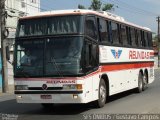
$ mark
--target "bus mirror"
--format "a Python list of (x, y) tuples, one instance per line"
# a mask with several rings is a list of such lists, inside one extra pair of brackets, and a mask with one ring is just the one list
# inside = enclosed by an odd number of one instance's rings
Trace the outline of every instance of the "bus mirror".
[(10, 58), (10, 55), (9, 46), (6, 46), (6, 58), (9, 62)]

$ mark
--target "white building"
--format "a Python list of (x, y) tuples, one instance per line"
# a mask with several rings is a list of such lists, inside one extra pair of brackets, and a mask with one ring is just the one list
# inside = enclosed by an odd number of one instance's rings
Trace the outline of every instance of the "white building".
[[(5, 8), (7, 12), (6, 27), (8, 28), (9, 32), (8, 41), (7, 39), (7, 44), (9, 44), (12, 48), (12, 44), (14, 43), (15, 34), (17, 25), (17, 20), (18, 22), (19, 17), (21, 17), (29, 15), (35, 14), (39, 12), (40, 12), (40, 0), (6, 0), (5, 3)], [(13, 92), (13, 87), (14, 89), (13, 85), (14, 83), (13, 76), (13, 69), (12, 65), (8, 63), (8, 75), (9, 91), (12, 92)], [(12, 55), (11, 58), (13, 58)]]
[(6, 23), (6, 27), (12, 28), (16, 28), (17, 24), (17, 21), (19, 17), (30, 15), (35, 14), (39, 12), (40, 12), (40, 0), (6, 0), (5, 5), (6, 10), (8, 15)]

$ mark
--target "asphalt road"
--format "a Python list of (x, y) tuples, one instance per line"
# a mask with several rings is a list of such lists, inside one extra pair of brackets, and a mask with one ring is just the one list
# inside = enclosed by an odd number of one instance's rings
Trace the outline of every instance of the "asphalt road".
[[(56, 105), (47, 110), (43, 108), (40, 104), (18, 104), (15, 99), (11, 100), (6, 99), (8, 100), (5, 101), (0, 99), (0, 119), (4, 118), (5, 117), (16, 118), (16, 117), (20, 120), (32, 120), (30, 119), (37, 120), (35, 119), (44, 120), (54, 120), (52, 119), (59, 120), (73, 120), (82, 119), (84, 120), (86, 117), (91, 120), (90, 115), (91, 114), (141, 114), (150, 114), (150, 113), (154, 114), (159, 113), (160, 115), (160, 69), (156, 70), (155, 71), (155, 81), (151, 84), (149, 86), (147, 90), (139, 94), (134, 91), (135, 90), (130, 90), (130, 91), (115, 95), (109, 98), (108, 103), (102, 108), (93, 108), (95, 107), (91, 105), (93, 104), (80, 104), (72, 105), (74, 104), (68, 105)], [(9, 96), (5, 96), (3, 97), (7, 97)]]

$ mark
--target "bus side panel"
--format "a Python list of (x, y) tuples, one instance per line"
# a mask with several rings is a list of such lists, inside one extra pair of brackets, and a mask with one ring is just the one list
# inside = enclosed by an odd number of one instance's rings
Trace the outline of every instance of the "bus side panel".
[(84, 98), (84, 102), (87, 103), (91, 101), (92, 101), (92, 93), (93, 95), (92, 88), (92, 84), (93, 80), (92, 82), (92, 76), (85, 78), (84, 81), (84, 88), (83, 92)]
[(92, 100), (94, 101), (98, 99), (98, 95), (99, 85), (100, 81), (99, 74), (95, 74), (97, 75), (94, 75), (92, 79), (93, 79), (92, 82), (93, 80), (92, 85), (92, 93), (93, 91)]
[(153, 82), (154, 78), (154, 71), (153, 67), (154, 61), (154, 54), (153, 50), (140, 49), (132, 48), (126, 48), (122, 47), (108, 46), (101, 45), (99, 46), (100, 52), (100, 57), (99, 55), (100, 61), (101, 66), (102, 64), (102, 72), (108, 75), (109, 80), (109, 84), (110, 88), (109, 89), (110, 95), (111, 95), (125, 91), (131, 89), (138, 87), (138, 81), (139, 71), (141, 70), (145, 71), (146, 68), (148, 71), (149, 83)]
[(121, 92), (126, 91), (130, 89), (132, 89), (138, 87), (138, 73), (139, 69), (134, 69), (136, 70), (128, 70), (118, 71), (108, 72), (107, 75), (108, 73), (109, 83), (109, 95), (113, 95)]
[(84, 97), (84, 102), (86, 103), (97, 100), (98, 98), (98, 91), (100, 79), (99, 77), (99, 73), (92, 73), (92, 74), (85, 77), (84, 78), (84, 93), (83, 91)]

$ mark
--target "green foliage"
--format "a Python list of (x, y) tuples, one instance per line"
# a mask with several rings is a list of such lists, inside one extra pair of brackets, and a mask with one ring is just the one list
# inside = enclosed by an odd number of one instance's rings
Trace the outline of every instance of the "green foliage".
[(90, 8), (91, 9), (97, 11), (101, 9), (101, 6), (102, 4), (100, 0), (92, 0), (92, 2)]
[(102, 10), (102, 11), (113, 10), (114, 9), (113, 6), (115, 5), (111, 4), (104, 4)]
[(79, 4), (78, 7), (78, 9), (85, 9), (85, 7), (84, 6)]
[[(91, 9), (97, 11), (104, 10), (102, 11), (113, 10), (115, 9), (113, 7), (115, 6), (112, 4), (103, 4), (103, 8), (102, 6), (102, 2), (99, 0), (92, 0), (90, 7), (87, 9)], [(85, 7), (84, 6), (79, 4), (78, 7), (80, 9), (85, 9)]]

